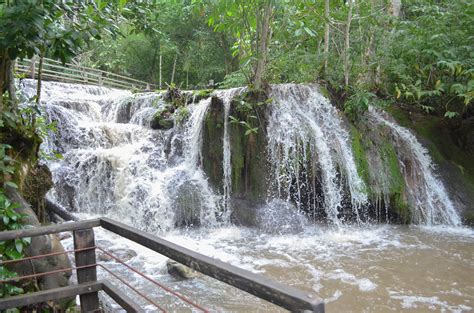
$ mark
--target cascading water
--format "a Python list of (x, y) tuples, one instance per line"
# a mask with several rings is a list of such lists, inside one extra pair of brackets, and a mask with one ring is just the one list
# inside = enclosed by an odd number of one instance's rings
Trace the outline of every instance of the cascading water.
[(411, 199), (412, 204), (411, 209), (413, 222), (419, 224), (424, 224), (428, 226), (442, 224), (457, 226), (461, 225), (461, 220), (458, 214), (454, 208), (454, 204), (450, 199), (442, 182), (435, 174), (435, 166), (430, 157), (427, 149), (423, 147), (414, 135), (407, 129), (395, 123), (371, 106), (369, 109), (369, 116), (378, 124), (386, 125), (390, 130), (393, 136), (394, 141), (399, 148), (404, 147), (405, 155), (399, 151), (397, 153), (399, 161)]
[(242, 88), (236, 88), (217, 92), (216, 96), (223, 100), (222, 101), (224, 106), (224, 124), (223, 147), (223, 203), (225, 212), (224, 213), (228, 216), (231, 210), (230, 205), (230, 200), (232, 189), (232, 183), (231, 154), (231, 147), (229, 129), (229, 123), (230, 115), (231, 103), (234, 97), (240, 94), (244, 89)]
[[(364, 183), (358, 174), (352, 153), (349, 134), (345, 128), (337, 110), (318, 92), (317, 87), (289, 84), (272, 87), (271, 96), (274, 102), (271, 108), (267, 132), (269, 137), (268, 150), (270, 161), (273, 168), (279, 197), (296, 195), (296, 202), (299, 207), (305, 206), (314, 212), (323, 207), (329, 221), (337, 225), (341, 224), (340, 214), (343, 205), (344, 187), (349, 191), (352, 210), (359, 222), (365, 213), (364, 209), (367, 202), (367, 196)], [(319, 170), (321, 174), (322, 199), (318, 198), (318, 187), (313, 179)], [(302, 194), (311, 194), (304, 200)]]
[[(65, 159), (50, 163), (56, 187), (50, 195), (58, 202), (75, 211), (108, 216), (149, 231), (168, 230), (178, 225), (201, 224), (215, 224), (220, 198), (212, 192), (203, 173), (198, 165), (199, 160), (202, 120), (209, 105), (209, 99), (189, 106), (191, 116), (184, 125), (178, 125), (174, 129), (163, 131), (152, 130), (148, 126), (155, 113), (165, 105), (159, 94), (142, 94), (132, 95), (128, 92), (98, 87), (86, 87), (45, 82), (43, 90), (42, 103), (49, 120), (58, 122), (58, 133), (51, 136), (46, 146), (62, 153)], [(34, 90), (34, 83), (26, 80), (24, 91)]]

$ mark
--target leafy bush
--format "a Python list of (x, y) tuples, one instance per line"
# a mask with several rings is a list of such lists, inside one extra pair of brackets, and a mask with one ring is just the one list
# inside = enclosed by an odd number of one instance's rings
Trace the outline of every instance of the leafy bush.
[(390, 92), (398, 99), (410, 104), (419, 106), (427, 112), (436, 112), (450, 118), (457, 116), (465, 110), (466, 106), (471, 105), (474, 97), (474, 54), (473, 50), (474, 18), (474, 5), (472, 1), (461, 0), (432, 4), (416, 1), (412, 4), (405, 7), (406, 20), (402, 20), (397, 24), (391, 50), (388, 58), (390, 62), (387, 70)]

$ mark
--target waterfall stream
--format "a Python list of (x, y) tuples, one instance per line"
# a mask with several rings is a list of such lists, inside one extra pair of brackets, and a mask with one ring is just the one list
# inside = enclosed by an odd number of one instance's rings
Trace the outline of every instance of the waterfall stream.
[[(222, 105), (223, 124), (219, 125), (222, 136), (222, 156), (218, 186), (213, 186), (204, 165), (204, 134), (209, 126), (206, 121), (213, 104), (212, 97), (188, 103), (188, 116), (169, 129), (152, 130), (149, 124), (156, 114), (168, 106), (161, 93), (132, 93), (108, 88), (48, 82), (43, 83), (41, 106), (47, 120), (56, 123), (57, 129), (41, 147), (47, 153), (60, 152), (64, 158), (46, 161), (52, 172), (55, 186), (48, 196), (84, 219), (96, 216), (106, 216), (160, 236), (190, 249), (297, 287), (326, 301), (328, 311), (385, 311), (389, 308), (407, 310), (470, 311), (474, 306), (472, 280), (467, 273), (473, 270), (474, 231), (460, 227), (460, 218), (426, 150), (412, 133), (378, 110), (370, 109), (368, 116), (374, 124), (388, 127), (410, 197), (413, 223), (420, 225), (405, 226), (370, 223), (369, 210), (371, 203), (368, 187), (358, 172), (347, 122), (342, 114), (313, 86), (289, 84), (273, 86), (267, 111), (265, 159), (269, 165), (267, 199), (256, 215), (259, 227), (236, 226), (231, 223), (233, 188), (233, 136), (229, 118), (232, 113), (232, 99), (244, 92), (242, 88), (213, 92)], [(96, 233), (97, 243), (111, 251), (135, 251), (126, 262), (213, 311), (249, 312), (257, 308), (263, 312), (279, 312), (276, 307), (207, 277), (181, 281), (166, 274), (166, 258), (98, 228)], [(109, 266), (135, 286), (171, 311), (188, 312), (189, 308), (126, 271), (116, 262), (105, 260)], [(22, 91), (31, 97), (37, 91), (35, 81), (23, 80)], [(138, 299), (148, 313), (156, 309)], [(72, 248), (72, 238), (63, 240), (66, 249)], [(99, 278), (109, 278), (105, 272), (99, 270)]]
[(55, 200), (74, 211), (108, 216), (149, 231), (168, 230), (180, 225), (199, 224), (206, 225), (215, 223), (220, 199), (211, 189), (199, 165), (202, 124), (202, 120), (209, 105), (208, 99), (189, 105), (190, 117), (185, 123), (167, 131), (154, 131), (148, 127), (151, 119), (156, 112), (165, 105), (159, 94), (136, 94), (98, 87), (78, 88), (70, 86), (71, 92), (64, 90), (68, 88), (68, 84), (45, 83), (43, 102), (45, 113), (51, 121), (57, 121), (58, 132), (52, 135), (45, 145), (50, 150), (55, 150), (63, 154), (63, 159), (50, 163), (56, 187), (50, 195)]
[[(351, 148), (349, 133), (345, 128), (338, 112), (318, 91), (315, 87), (288, 84), (279, 86), (273, 89), (271, 96), (275, 102), (272, 107), (267, 132), (269, 136), (268, 148), (270, 157), (270, 162), (274, 170), (279, 197), (284, 193), (288, 199), (292, 194), (293, 182), (296, 181), (296, 202), (299, 207), (306, 205), (312, 210), (317, 210), (321, 201), (329, 221), (337, 225), (343, 222), (339, 216), (343, 205), (344, 187), (349, 191), (351, 206), (360, 224), (362, 215), (366, 214), (364, 209), (368, 200), (364, 183), (358, 174)], [(317, 196), (318, 192), (316, 184), (310, 179), (317, 170), (321, 170), (321, 183), (323, 191), (323, 202)], [(303, 191), (312, 195), (305, 201), (302, 196)]]
[[(400, 166), (403, 172), (406, 184), (409, 186), (408, 191), (413, 200), (411, 201), (416, 205), (412, 209), (412, 221), (419, 224), (431, 225), (444, 224), (457, 226), (461, 224), (460, 218), (454, 207), (443, 184), (435, 173), (436, 168), (429, 155), (428, 151), (409, 130), (398, 125), (385, 116), (374, 108), (370, 106), (369, 111), (370, 116), (378, 122), (389, 127), (398, 146), (405, 146), (405, 150), (409, 151), (409, 156), (398, 154)], [(410, 164), (403, 163), (410, 162)]]

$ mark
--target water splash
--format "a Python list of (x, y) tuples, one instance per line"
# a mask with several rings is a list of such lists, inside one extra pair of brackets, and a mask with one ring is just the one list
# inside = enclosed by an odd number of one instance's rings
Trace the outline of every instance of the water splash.
[(461, 225), (461, 220), (453, 205), (442, 182), (435, 174), (436, 168), (430, 157), (427, 149), (423, 147), (412, 132), (392, 121), (382, 113), (378, 111), (373, 107), (369, 107), (369, 115), (375, 122), (386, 126), (390, 129), (394, 142), (401, 149), (397, 149), (398, 160), (404, 177), (411, 200), (412, 222), (419, 224), (423, 224), (428, 226), (440, 224), (452, 225), (457, 226)]

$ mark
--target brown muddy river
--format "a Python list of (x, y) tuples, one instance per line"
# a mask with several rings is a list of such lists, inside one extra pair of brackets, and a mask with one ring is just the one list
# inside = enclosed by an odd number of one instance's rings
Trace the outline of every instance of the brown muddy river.
[[(295, 287), (326, 301), (326, 312), (472, 312), (474, 305), (474, 230), (466, 228), (459, 228), (376, 225), (365, 228), (347, 227), (336, 229), (318, 225), (307, 228), (302, 232), (291, 234), (265, 234), (252, 229), (236, 227), (182, 231), (168, 234), (165, 238), (180, 245)], [(99, 229), (97, 236), (100, 244), (112, 251), (119, 248), (134, 249), (139, 255), (131, 259), (128, 263), (214, 312), (277, 312), (281, 309), (208, 277), (200, 277), (185, 281), (177, 280), (166, 273), (166, 258)], [(151, 296), (168, 310), (174, 312), (191, 312), (191, 307), (131, 274), (120, 265), (110, 262), (105, 265), (114, 269), (134, 285)], [(158, 312), (156, 308), (141, 300), (132, 292), (128, 292), (133, 298), (143, 304), (149, 312)], [(98, 275), (109, 278), (105, 272)]]

